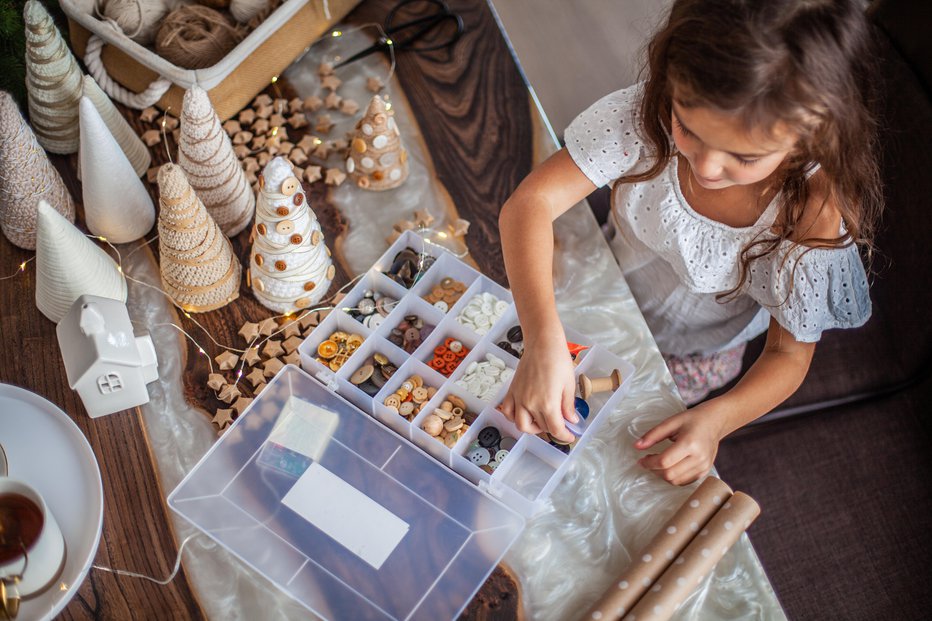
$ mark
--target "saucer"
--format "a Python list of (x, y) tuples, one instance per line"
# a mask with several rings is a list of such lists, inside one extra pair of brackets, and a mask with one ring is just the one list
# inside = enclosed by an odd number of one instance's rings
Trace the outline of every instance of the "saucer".
[(81, 431), (62, 410), (42, 397), (18, 387), (0, 383), (0, 442), (6, 454), (8, 476), (22, 481), (33, 487), (41, 494), (60, 527), (67, 552), (63, 569), (56, 585), (21, 602), (19, 619), (51, 619), (63, 610), (87, 575), (96, 553), (101, 535), (103, 512), (103, 492), (99, 469), (93, 451)]

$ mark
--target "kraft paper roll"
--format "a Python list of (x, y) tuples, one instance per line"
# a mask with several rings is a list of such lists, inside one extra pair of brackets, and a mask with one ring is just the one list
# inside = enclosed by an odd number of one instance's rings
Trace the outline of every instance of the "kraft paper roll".
[(631, 610), (648, 589), (686, 548), (690, 542), (732, 496), (731, 488), (718, 478), (708, 476), (646, 546), (634, 558), (631, 565), (609, 588), (596, 604), (583, 616), (583, 620), (603, 620), (618, 619)]
[(713, 517), (676, 560), (660, 577), (653, 586), (638, 602), (625, 619), (629, 621), (667, 621), (685, 600), (712, 570), (716, 564), (747, 529), (760, 513), (760, 508), (754, 500), (742, 492), (736, 492)]

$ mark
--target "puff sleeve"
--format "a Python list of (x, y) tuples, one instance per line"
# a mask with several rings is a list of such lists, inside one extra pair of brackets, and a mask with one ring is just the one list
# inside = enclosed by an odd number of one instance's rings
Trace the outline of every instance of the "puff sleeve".
[(844, 248), (811, 248), (787, 243), (780, 250), (753, 263), (746, 286), (747, 293), (758, 302), (787, 330), (800, 342), (817, 342), (824, 330), (835, 328), (850, 328), (862, 326), (872, 314), (866, 273), (856, 247), (852, 245)]
[(599, 187), (609, 184), (633, 168), (643, 155), (644, 145), (638, 131), (637, 115), (642, 84), (636, 84), (630, 87), (611, 93), (597, 101), (573, 120), (564, 133), (565, 145), (572, 159), (589, 180)]

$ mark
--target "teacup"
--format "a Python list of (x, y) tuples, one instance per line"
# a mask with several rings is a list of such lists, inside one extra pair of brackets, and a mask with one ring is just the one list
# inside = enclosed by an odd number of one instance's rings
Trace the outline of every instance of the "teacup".
[(11, 598), (17, 595), (24, 599), (43, 592), (60, 576), (65, 560), (65, 545), (60, 527), (40, 494), (30, 485), (3, 475), (0, 479), (0, 580), (4, 585), (7, 597)]

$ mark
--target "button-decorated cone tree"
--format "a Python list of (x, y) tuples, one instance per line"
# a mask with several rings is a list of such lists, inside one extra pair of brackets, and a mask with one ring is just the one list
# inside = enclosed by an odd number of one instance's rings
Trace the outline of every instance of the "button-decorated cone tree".
[(71, 223), (75, 218), (75, 205), (58, 172), (52, 165), (9, 93), (0, 91), (0, 227), (11, 243), (25, 249), (36, 249), (37, 206), (40, 200), (44, 200)]
[(166, 164), (159, 169), (158, 180), (160, 195), (160, 210), (158, 223), (161, 277), (165, 290), (175, 303), (190, 312), (204, 312), (220, 308), (238, 297), (242, 267), (229, 242), (194, 192), (180, 167), (172, 164)]
[(291, 313), (312, 306), (325, 295), (335, 274), (330, 251), (325, 244), (319, 221), (307, 203), (300, 181), (296, 178), (291, 163), (283, 157), (275, 157), (267, 164), (260, 177), (260, 190), (256, 205), (256, 217), (248, 278), (255, 296), (266, 308), (282, 313)]
[(399, 130), (391, 111), (381, 97), (376, 94), (369, 104), (363, 117), (358, 121), (352, 134), (349, 151), (345, 164), (347, 172), (358, 187), (371, 190), (388, 190), (399, 186), (409, 176), (408, 153), (403, 146)]

